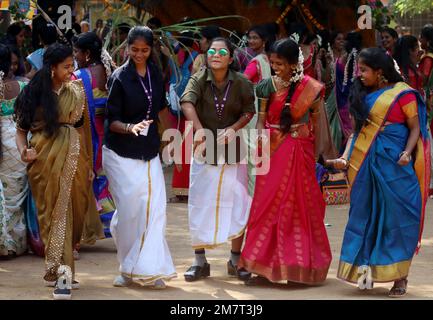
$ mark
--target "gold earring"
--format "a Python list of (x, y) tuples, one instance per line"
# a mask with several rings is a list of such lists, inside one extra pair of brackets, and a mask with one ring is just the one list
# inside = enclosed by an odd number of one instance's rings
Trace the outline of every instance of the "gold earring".
[(51, 78), (54, 78), (54, 71), (52, 69), (51, 74)]
[(90, 60), (89, 56), (86, 56), (86, 62), (89, 62)]
[(386, 76), (381, 75), (379, 78), (379, 85), (386, 84), (388, 83), (388, 80), (384, 77)]

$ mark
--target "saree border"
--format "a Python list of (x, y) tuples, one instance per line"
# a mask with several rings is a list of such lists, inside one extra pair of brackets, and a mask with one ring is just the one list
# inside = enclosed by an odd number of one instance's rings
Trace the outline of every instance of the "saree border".
[[(388, 265), (370, 265), (372, 273), (372, 278), (374, 282), (390, 282), (402, 279), (408, 276), (408, 275), (412, 260), (410, 259)], [(340, 260), (338, 269), (337, 274), (337, 278), (352, 283), (357, 283), (359, 278), (358, 269), (360, 267)]]
[(248, 259), (241, 257), (240, 265), (250, 272), (256, 274), (266, 277), (269, 280), (273, 282), (282, 281), (287, 281), (306, 284), (321, 284), (326, 280), (329, 268), (329, 264), (327, 268), (307, 268), (296, 265), (291, 266), (285, 265), (269, 267)]
[(48, 243), (45, 251), (46, 253), (46, 272), (44, 279), (48, 281), (53, 281), (57, 280), (57, 269), (62, 263), (66, 238), (67, 220), (67, 212), (70, 205), (70, 199), (73, 181), (77, 168), (80, 151), (80, 144), (79, 133), (72, 127), (70, 127), (70, 140), (68, 153), (66, 159), (60, 178), (59, 191), (59, 195), (53, 211), (53, 220)]

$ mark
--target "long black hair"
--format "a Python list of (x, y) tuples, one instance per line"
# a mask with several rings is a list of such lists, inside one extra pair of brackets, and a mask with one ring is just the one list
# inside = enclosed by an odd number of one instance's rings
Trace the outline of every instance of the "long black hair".
[(425, 39), (427, 42), (427, 46), (426, 50), (431, 53), (433, 53), (433, 25), (429, 24), (429, 25), (424, 26), (421, 31), (421, 37)]
[(50, 23), (46, 23), (41, 26), (41, 27), (39, 35), (41, 41), (44, 46), (47, 46), (52, 44), (56, 42), (58, 36), (57, 31), (54, 25)]
[(411, 60), (410, 55), (410, 51), (415, 50), (419, 45), (418, 40), (415, 36), (409, 35), (405, 35), (398, 39), (395, 48), (394, 53), (394, 57), (402, 71), (402, 73), (407, 81), (409, 81), (409, 70), (413, 71), (418, 81), (417, 69)]
[[(270, 49), (270, 54), (274, 53), (280, 58), (285, 59), (289, 64), (294, 65), (298, 63), (299, 57), (300, 52), (298, 44), (292, 39), (286, 38), (287, 39), (282, 39), (275, 42)], [(292, 123), (292, 119), (290, 109), (289, 107), (285, 106), (282, 111), (280, 117), (280, 129), (283, 133), (287, 133), (290, 131), (290, 127)], [(292, 82), (289, 88), (289, 92), (286, 99), (286, 104), (290, 104), (297, 85), (297, 83)]]
[(127, 41), (128, 45), (129, 45), (133, 44), (135, 40), (140, 39), (144, 40), (148, 46), (149, 45), (152, 49), (153, 48), (154, 42), (154, 36), (152, 31), (149, 27), (143, 26), (135, 26), (130, 30), (128, 34)]
[(58, 117), (59, 117), (57, 98), (53, 91), (51, 73), (51, 68), (65, 61), (69, 57), (73, 57), (72, 48), (62, 44), (55, 43), (47, 47), (43, 57), (43, 65), (42, 69), (38, 71), (26, 87), (20, 93), (15, 103), (15, 119), (21, 128), (29, 130), (34, 119), (35, 112), (37, 108), (41, 107), (43, 119), (45, 123), (45, 133), (50, 136), (54, 134), (59, 127)]
[[(378, 70), (382, 70), (382, 74), (391, 84), (404, 81), (402, 77), (395, 68), (393, 58), (389, 55), (388, 55), (385, 49), (373, 47), (374, 48), (363, 49), (360, 53), (358, 59), (364, 64), (376, 71)], [(368, 92), (368, 88), (364, 86), (359, 77), (357, 77), (352, 85), (349, 97), (350, 112), (355, 121), (355, 132), (359, 132), (367, 118), (369, 112), (364, 100)]]
[(97, 62), (101, 62), (102, 43), (101, 39), (97, 36), (95, 32), (88, 32), (80, 34), (75, 40), (74, 45), (74, 47), (84, 52), (88, 50), (89, 51), (90, 59), (93, 61)]

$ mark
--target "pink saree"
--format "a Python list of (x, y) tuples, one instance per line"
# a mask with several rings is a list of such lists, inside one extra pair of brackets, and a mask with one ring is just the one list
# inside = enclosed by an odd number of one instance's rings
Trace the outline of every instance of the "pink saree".
[[(270, 169), (266, 175), (256, 176), (256, 186), (248, 224), (246, 240), (238, 267), (243, 267), (250, 272), (266, 277), (269, 281), (279, 281), (283, 280), (311, 284), (321, 283), (325, 280), (332, 257), (328, 239), (324, 224), (325, 204), (315, 176), (314, 136), (311, 131), (311, 122), (305, 127), (310, 129), (297, 137), (293, 137), (289, 134), (284, 135), (277, 129), (270, 126), (279, 124), (279, 118), (288, 93), (287, 91), (272, 93), (269, 98), (269, 108), (266, 125), (271, 131), (271, 146)], [(298, 86), (292, 98), (292, 116), (294, 124), (304, 117), (323, 88), (323, 86), (315, 80), (307, 76)]]

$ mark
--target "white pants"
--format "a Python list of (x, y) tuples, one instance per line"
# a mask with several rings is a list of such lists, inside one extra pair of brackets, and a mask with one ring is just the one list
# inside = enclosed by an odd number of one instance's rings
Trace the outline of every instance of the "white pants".
[(190, 188), (188, 204), (189, 216), (189, 224), (193, 248), (197, 249), (202, 248), (212, 248), (225, 243), (242, 235), (248, 220), (251, 198), (248, 194), (248, 182), (247, 167), (245, 164), (221, 165), (216, 166), (205, 164), (199, 164), (193, 159), (190, 171)]
[(158, 279), (168, 280), (176, 276), (175, 270), (165, 237), (166, 217), (166, 195), (164, 178), (160, 161), (157, 156), (150, 161), (145, 161), (126, 158), (120, 156), (103, 145), (103, 166), (109, 181), (110, 191), (114, 198), (117, 209), (114, 214), (111, 223), (110, 230), (118, 250), (117, 254), (121, 274), (143, 284), (151, 283)]

